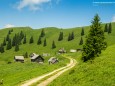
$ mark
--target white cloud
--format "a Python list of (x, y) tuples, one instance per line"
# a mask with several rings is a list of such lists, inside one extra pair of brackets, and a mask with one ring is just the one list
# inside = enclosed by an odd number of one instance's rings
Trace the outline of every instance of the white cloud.
[[(20, 10), (26, 7), (29, 7), (30, 10), (35, 10), (33, 11), (40, 10), (41, 9), (41, 5), (47, 3), (49, 3), (53, 0), (21, 0), (18, 4), (17, 9)], [(59, 2), (59, 0), (54, 0), (57, 2)]]
[(3, 27), (6, 28), (10, 28), (15, 26), (11, 24), (7, 24)]
[(112, 19), (112, 22), (115, 22), (115, 14)]

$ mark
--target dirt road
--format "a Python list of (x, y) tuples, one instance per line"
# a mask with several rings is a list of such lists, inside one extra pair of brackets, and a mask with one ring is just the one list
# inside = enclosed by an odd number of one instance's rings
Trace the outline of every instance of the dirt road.
[(68, 70), (74, 67), (76, 64), (77, 63), (75, 59), (69, 57), (65, 57), (69, 59), (70, 59), (70, 63), (68, 64), (64, 67), (62, 67), (51, 72), (38, 77), (27, 81), (25, 82), (23, 82), (25, 83), (20, 86), (28, 86), (32, 85), (32, 84), (37, 82), (49, 76), (49, 77), (50, 78), (46, 79), (36, 86), (46, 86), (55, 79), (63, 73)]

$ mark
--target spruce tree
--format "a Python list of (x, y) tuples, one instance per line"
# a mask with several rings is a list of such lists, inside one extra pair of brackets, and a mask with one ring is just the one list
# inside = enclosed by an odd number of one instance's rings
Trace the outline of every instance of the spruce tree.
[(43, 30), (42, 28), (41, 35), (39, 36), (44, 37), (45, 35), (44, 28)]
[(109, 35), (112, 31), (112, 28), (111, 23), (109, 23), (108, 33)]
[(12, 48), (11, 39), (9, 38), (6, 48), (6, 50), (8, 50)]
[(0, 52), (3, 53), (4, 53), (4, 47), (2, 43), (0, 47)]
[(58, 40), (59, 41), (63, 40), (63, 32), (60, 32)]
[(24, 37), (23, 44), (26, 44), (26, 34)]
[(81, 35), (82, 36), (84, 36), (84, 28), (82, 28)]
[(24, 38), (24, 34), (22, 30), (20, 33), (20, 39), (22, 40)]
[(82, 37), (81, 37), (79, 45), (82, 45), (83, 44), (83, 40)]
[(11, 29), (11, 32), (13, 32), (13, 29)]
[(105, 24), (104, 32), (108, 32), (108, 26), (109, 25)]
[(34, 42), (33, 37), (32, 35), (29, 42), (30, 44)]
[(15, 46), (16, 42), (16, 34), (13, 38), (12, 42), (12, 46)]
[(6, 41), (10, 40), (9, 39), (9, 34), (7, 34)]
[(9, 30), (8, 32), (9, 36), (11, 34), (11, 30)]
[(43, 42), (41, 40), (41, 36), (39, 36), (37, 44), (39, 45)]
[(69, 33), (68, 37), (68, 41), (72, 40), (71, 39), (71, 34)]
[(92, 23), (91, 27), (90, 28), (89, 34), (87, 38), (84, 47), (83, 45), (83, 49), (82, 58), (84, 62), (88, 60), (93, 59), (97, 56), (99, 56), (100, 53), (101, 55), (101, 51), (107, 47), (107, 43), (105, 42), (104, 31), (102, 29), (100, 19), (98, 15), (95, 15), (94, 18), (91, 23)]
[(72, 32), (71, 35), (71, 40), (75, 39), (74, 38), (74, 32)]
[(56, 48), (55, 41), (53, 41), (52, 44), (52, 49)]
[(44, 42), (43, 46), (45, 46), (43, 47), (47, 46), (46, 39), (45, 37)]
[(15, 49), (16, 52), (19, 51), (19, 46), (20, 45), (16, 44)]
[(24, 58), (28, 58), (28, 54), (27, 51), (24, 55)]
[(4, 47), (6, 44), (6, 38), (4, 38), (3, 45)]

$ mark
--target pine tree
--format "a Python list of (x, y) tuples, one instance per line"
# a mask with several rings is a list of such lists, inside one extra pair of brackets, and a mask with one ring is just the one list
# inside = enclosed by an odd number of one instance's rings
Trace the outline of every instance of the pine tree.
[(79, 45), (82, 45), (83, 44), (83, 40), (81, 36), (81, 39)]
[(45, 46), (43, 47), (47, 46), (46, 39), (45, 37), (44, 42), (43, 46)]
[(13, 32), (13, 29), (11, 29), (11, 32)]
[(110, 34), (112, 31), (112, 27), (110, 22), (108, 30), (108, 34)]
[(52, 44), (52, 49), (56, 48), (55, 41), (53, 41)]
[(3, 45), (4, 46), (6, 46), (6, 38), (4, 38)]
[(69, 33), (68, 37), (68, 41), (72, 40), (71, 39), (71, 34)]
[(15, 36), (13, 38), (12, 42), (12, 46), (15, 46), (16, 44), (16, 33)]
[(95, 15), (95, 16), (92, 22), (91, 21), (92, 24), (90, 28), (89, 34), (87, 38), (84, 47), (83, 45), (83, 49), (82, 58), (84, 62), (88, 60), (93, 59), (97, 56), (99, 56), (100, 53), (101, 55), (101, 51), (107, 47), (107, 43), (105, 42), (104, 31), (102, 29), (100, 19), (98, 15)]
[(11, 39), (9, 38), (6, 48), (6, 50), (8, 50), (12, 48)]
[(0, 47), (0, 52), (3, 53), (4, 53), (4, 47), (2, 43)]
[(71, 35), (71, 40), (75, 39), (74, 38), (74, 32), (72, 32)]
[(45, 35), (44, 28), (43, 30), (42, 28), (41, 35), (39, 36), (44, 37)]
[(9, 30), (8, 32), (9, 36), (11, 34), (11, 30)]
[(30, 44), (34, 42), (33, 37), (32, 35), (29, 42)]
[(41, 40), (41, 36), (39, 36), (37, 44), (39, 45), (43, 42)]
[(105, 24), (104, 32), (108, 32), (108, 26), (109, 25)]
[(6, 41), (10, 40), (9, 39), (9, 34), (7, 34)]
[(24, 58), (28, 58), (28, 54), (27, 51), (24, 55)]
[(82, 36), (84, 36), (84, 28), (82, 28), (81, 35)]
[(63, 40), (63, 32), (60, 32), (58, 40), (59, 41)]
[(16, 52), (19, 51), (19, 46), (20, 45), (16, 44), (15, 49)]
[(26, 44), (26, 34), (24, 37), (23, 44)]
[(22, 40), (24, 38), (24, 34), (21, 30), (20, 35), (20, 39)]

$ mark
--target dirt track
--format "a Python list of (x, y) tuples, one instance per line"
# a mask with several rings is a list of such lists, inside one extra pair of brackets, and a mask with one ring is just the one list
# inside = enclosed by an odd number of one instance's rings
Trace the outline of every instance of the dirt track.
[(43, 79), (48, 76), (50, 77), (46, 79), (36, 86), (46, 86), (55, 79), (63, 73), (68, 70), (74, 67), (76, 64), (77, 63), (75, 59), (69, 57), (65, 57), (69, 59), (70, 59), (70, 63), (68, 64), (64, 67), (62, 67), (51, 72), (43, 75), (36, 78), (34, 78), (25, 82), (23, 82), (25, 83), (20, 86), (28, 86), (32, 85), (32, 84), (37, 82)]

